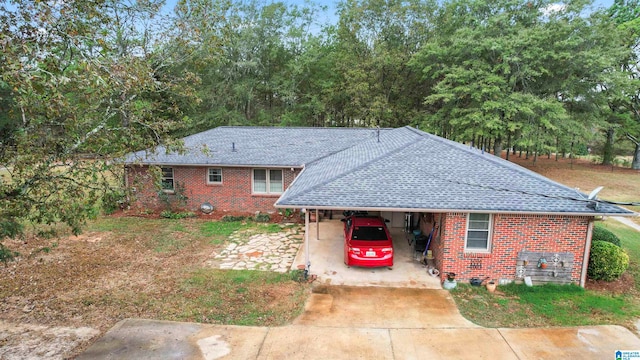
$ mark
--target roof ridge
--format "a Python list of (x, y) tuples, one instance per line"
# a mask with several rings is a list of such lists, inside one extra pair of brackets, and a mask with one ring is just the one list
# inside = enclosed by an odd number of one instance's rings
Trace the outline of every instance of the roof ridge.
[[(221, 128), (242, 128), (249, 129), (247, 128), (258, 129), (280, 129), (284, 130), (289, 129), (307, 129), (311, 130), (318, 129), (343, 130), (356, 130), (360, 131), (365, 130), (376, 130), (379, 128), (367, 127), (323, 127), (301, 126), (263, 126), (257, 125), (259, 126), (228, 125), (223, 125), (214, 128), (197, 133), (191, 135), (200, 134), (209, 131)], [(396, 128), (380, 128), (380, 130), (393, 130)]]
[[(446, 144), (454, 145), (459, 150), (476, 155), (483, 155), (487, 154), (491, 156), (481, 158), (490, 162), (503, 168), (509, 169), (528, 176), (532, 176), (552, 185), (562, 188), (574, 191), (579, 195), (581, 195), (586, 198), (586, 195), (570, 187), (550, 179), (524, 167), (483, 150), (448, 139), (435, 135), (407, 126), (413, 131), (419, 135)], [(482, 151), (482, 154), (478, 154), (478, 151)]]

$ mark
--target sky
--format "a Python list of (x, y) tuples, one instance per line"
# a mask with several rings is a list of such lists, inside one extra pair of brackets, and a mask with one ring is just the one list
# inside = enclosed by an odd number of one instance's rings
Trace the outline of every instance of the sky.
[[(327, 12), (323, 16), (324, 18), (329, 19), (334, 19), (333, 21), (337, 20), (335, 14), (338, 1), (336, 0), (311, 0), (315, 3), (327, 7)], [(614, 0), (594, 0), (593, 4), (594, 8), (607, 8), (612, 5)], [(264, 0), (265, 3), (280, 1), (290, 4), (300, 5), (300, 6), (304, 5), (305, 0)], [(177, 0), (166, 0), (165, 11), (171, 12), (176, 3)], [(324, 19), (318, 19), (318, 21), (322, 23)]]

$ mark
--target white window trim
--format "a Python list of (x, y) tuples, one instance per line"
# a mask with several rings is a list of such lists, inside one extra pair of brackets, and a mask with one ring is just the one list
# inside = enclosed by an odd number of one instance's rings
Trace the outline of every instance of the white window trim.
[(175, 184), (176, 186), (175, 179), (175, 172), (174, 167), (166, 166), (162, 167), (161, 168), (162, 175), (161, 182), (161, 186), (165, 179), (169, 179), (168, 178), (164, 176), (164, 170), (162, 169), (171, 169), (171, 176), (173, 187), (169, 189), (162, 188), (162, 191), (166, 193), (171, 194), (175, 193)]
[[(475, 248), (468, 248), (467, 245), (470, 217), (471, 213), (468, 213), (466, 217), (465, 237), (464, 242), (464, 252), (469, 253), (491, 253), (492, 238), (493, 228), (493, 214), (489, 214), (489, 222), (487, 232), (487, 249)], [(482, 213), (485, 214), (487, 213)]]
[[(224, 180), (223, 176), (223, 172), (222, 168), (216, 167), (208, 167), (206, 171), (206, 183), (210, 185), (219, 185), (223, 184), (223, 180)], [(210, 175), (209, 173), (211, 169), (220, 170), (220, 176), (221, 180), (218, 182), (213, 181), (215, 182), (210, 181)]]
[[(252, 194), (263, 195), (281, 195), (284, 191), (284, 170), (282, 169), (257, 168), (253, 168), (251, 174), (251, 190)], [(279, 192), (270, 192), (270, 174), (271, 170), (280, 171), (282, 175), (282, 190)], [(255, 170), (265, 170), (266, 178), (266, 192), (255, 192)]]

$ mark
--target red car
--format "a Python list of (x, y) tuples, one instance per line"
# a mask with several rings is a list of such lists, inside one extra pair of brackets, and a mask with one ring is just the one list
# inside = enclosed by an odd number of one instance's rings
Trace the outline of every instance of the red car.
[(372, 267), (387, 267), (391, 268), (393, 265), (393, 248), (392, 239), (385, 223), (385, 220), (379, 217), (365, 216), (350, 216), (343, 219), (345, 240), (344, 247), (344, 261), (347, 266)]

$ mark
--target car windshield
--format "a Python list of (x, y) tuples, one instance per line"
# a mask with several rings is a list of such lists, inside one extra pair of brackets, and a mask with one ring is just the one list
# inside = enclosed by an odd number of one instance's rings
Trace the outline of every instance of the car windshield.
[(387, 240), (387, 236), (385, 231), (383, 227), (360, 226), (354, 228), (352, 235), (352, 240)]

